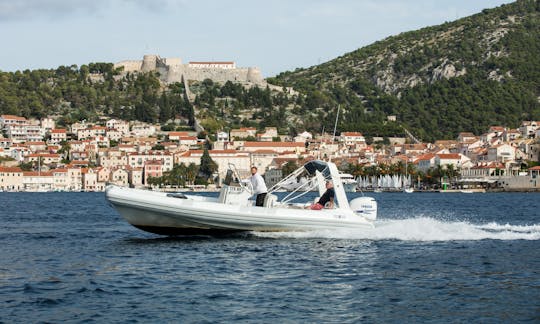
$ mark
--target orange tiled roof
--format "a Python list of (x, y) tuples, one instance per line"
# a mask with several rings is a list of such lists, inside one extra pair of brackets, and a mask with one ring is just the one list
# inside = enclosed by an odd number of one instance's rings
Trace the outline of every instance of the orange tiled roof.
[(359, 132), (342, 132), (341, 135), (344, 136), (364, 136)]
[(447, 154), (437, 154), (437, 156), (441, 159), (461, 159), (461, 156), (459, 154), (455, 153), (451, 153)]
[(25, 142), (26, 147), (27, 146), (32, 145), (45, 145), (47, 144), (43, 141), (28, 141), (30, 142)]
[(60, 156), (59, 154), (41, 153), (36, 153), (34, 154), (29, 154), (28, 157), (36, 157), (53, 158), (59, 158)]
[(277, 152), (273, 150), (265, 149), (260, 149), (262, 150), (257, 150), (252, 153), (265, 154), (277, 154)]
[(305, 144), (301, 142), (245, 142), (244, 145), (246, 147), (301, 147), (305, 147)]
[(184, 136), (189, 136), (189, 132), (181, 131), (177, 132), (169, 132), (169, 137), (172, 136), (179, 136), (177, 137)]
[(0, 172), (4, 172), (19, 173), (24, 172), (18, 167), (0, 167)]
[(26, 121), (26, 119), (27, 118), (13, 115), (1, 115), (0, 117), (5, 120), (8, 119), (17, 120)]
[(46, 171), (40, 171), (42, 172), (36, 171), (24, 171), (23, 174), (23, 176), (28, 177), (33, 177), (37, 176), (46, 177), (52, 177), (53, 175), (54, 174), (50, 171), (44, 172)]

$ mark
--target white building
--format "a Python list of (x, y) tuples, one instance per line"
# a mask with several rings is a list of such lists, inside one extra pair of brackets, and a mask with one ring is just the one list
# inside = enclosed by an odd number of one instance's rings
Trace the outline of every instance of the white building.
[(464, 167), (468, 167), (470, 163), (470, 158), (467, 157), (461, 154), (451, 153), (449, 154), (436, 154), (435, 157), (435, 165), (437, 165), (443, 167), (447, 167), (451, 165), (456, 169), (460, 169)]
[(147, 161), (163, 161), (163, 173), (172, 170), (173, 166), (174, 158), (172, 154), (168, 152), (158, 151), (151, 151), (147, 153), (130, 153), (128, 156), (128, 165), (132, 168), (143, 168)]
[(93, 126), (93, 127), (82, 129), (77, 132), (77, 137), (80, 141), (81, 140), (98, 137), (99, 136), (106, 136), (107, 128), (103, 126)]
[(111, 171), (110, 178), (110, 182), (120, 186), (127, 186), (129, 182), (129, 175), (127, 170), (118, 168)]
[(436, 165), (435, 162), (435, 154), (429, 153), (428, 153), (418, 157), (414, 162), (414, 163), (419, 171), (426, 172), (431, 168), (432, 168)]
[(0, 189), (4, 191), (20, 191), (23, 187), (23, 172), (20, 168), (16, 167), (4, 167), (0, 166)]
[[(233, 150), (208, 150), (209, 154), (213, 161), (217, 163), (218, 167), (218, 172), (220, 179), (224, 179), (227, 171), (229, 168), (229, 164), (233, 164), (240, 173), (248, 175), (252, 164), (250, 153)], [(200, 166), (200, 160), (204, 151), (202, 150), (191, 150), (185, 152), (179, 153), (175, 155), (175, 163), (179, 164), (183, 163), (186, 165), (193, 163)]]
[(19, 125), (28, 124), (28, 122), (26, 118), (18, 116), (12, 115), (0, 115), (0, 129), (6, 130), (7, 126), (14, 125)]
[(260, 134), (257, 135), (258, 140), (261, 141), (265, 142), (269, 142), (273, 141), (274, 138), (278, 137), (278, 135), (277, 128), (273, 127), (266, 127), (264, 132)]
[(129, 123), (125, 121), (121, 120), (111, 119), (106, 122), (106, 126), (108, 130), (115, 130), (119, 131), (122, 135), (126, 135), (129, 134)]
[(67, 130), (65, 129), (52, 129), (50, 132), (51, 138), (49, 142), (52, 144), (59, 144), (62, 142), (67, 140)]
[(156, 133), (156, 127), (152, 125), (144, 124), (135, 124), (137, 125), (133, 125), (131, 132), (134, 136), (139, 137), (147, 137), (154, 136)]
[(516, 150), (513, 146), (506, 144), (498, 144), (500, 145), (495, 145), (489, 148), (488, 149), (488, 161), (495, 161), (504, 163), (511, 162), (515, 161), (515, 150)]
[(52, 172), (41, 172), (31, 171), (29, 172), (23, 172), (23, 190), (26, 191), (36, 192), (49, 191), (54, 191), (54, 178)]
[(536, 137), (536, 133), (540, 128), (540, 121), (523, 121), (519, 129), (520, 132), (523, 138), (531, 138)]
[(42, 118), (40, 124), (41, 122), (41, 127), (45, 133), (52, 130), (55, 129), (55, 121), (51, 118)]
[(39, 141), (43, 140), (43, 135), (41, 127), (38, 125), (23, 124), (17, 123), (7, 125), (5, 129), (8, 137), (12, 140), (13, 143), (19, 143), (29, 141)]
[(229, 134), (227, 132), (219, 131), (221, 132), (217, 132), (216, 137), (218, 142), (228, 142), (229, 140)]
[(302, 132), (304, 133), (299, 134), (295, 137), (294, 138), (294, 142), (300, 142), (304, 143), (308, 141), (313, 139), (313, 135), (310, 133), (306, 131)]

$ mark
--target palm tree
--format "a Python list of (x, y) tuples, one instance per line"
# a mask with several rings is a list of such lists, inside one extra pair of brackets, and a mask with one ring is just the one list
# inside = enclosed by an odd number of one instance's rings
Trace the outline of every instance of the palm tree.
[(199, 167), (193, 163), (190, 163), (187, 167), (185, 171), (185, 173), (186, 179), (188, 183), (193, 185), (197, 176), (199, 172)]

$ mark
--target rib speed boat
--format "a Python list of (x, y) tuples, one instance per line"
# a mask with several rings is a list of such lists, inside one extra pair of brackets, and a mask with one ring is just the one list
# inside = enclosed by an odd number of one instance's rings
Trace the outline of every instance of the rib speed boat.
[(294, 177), (306, 176), (312, 179), (303, 185), (313, 187), (319, 192), (319, 196), (324, 193), (326, 180), (333, 180), (335, 195), (333, 208), (324, 208), (320, 210), (310, 210), (311, 203), (298, 203), (298, 199), (310, 191), (300, 187), (279, 200), (273, 192), (280, 188), (280, 182), (270, 189), (262, 206), (255, 206), (254, 201), (249, 199), (252, 195), (251, 188), (247, 185), (233, 179), (240, 179), (237, 170), (231, 164), (218, 197), (207, 197), (179, 193), (175, 194), (114, 186), (106, 187), (106, 198), (127, 222), (142, 230), (158, 234), (172, 235), (218, 234), (242, 231), (306, 231), (320, 229), (336, 229), (367, 228), (372, 227), (377, 215), (377, 203), (372, 197), (359, 197), (348, 201), (337, 167), (332, 162), (316, 161), (309, 162), (281, 181), (289, 181)]

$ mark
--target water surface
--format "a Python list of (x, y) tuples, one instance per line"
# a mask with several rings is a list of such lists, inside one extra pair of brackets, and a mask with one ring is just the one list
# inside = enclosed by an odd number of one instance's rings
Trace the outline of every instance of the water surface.
[(417, 321), (428, 322), (540, 322), (540, 194), (512, 193), (485, 194), (395, 193), (370, 194), (379, 202), (379, 219), (375, 229), (281, 233), (248, 233), (225, 237), (200, 237), (167, 238), (143, 232), (125, 223), (106, 202), (102, 193), (0, 193), (0, 322), (177, 322), (196, 323), (219, 322), (332, 322), (336, 323)]

